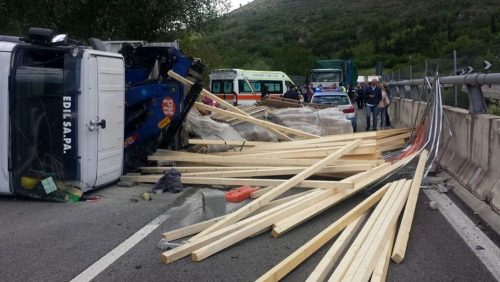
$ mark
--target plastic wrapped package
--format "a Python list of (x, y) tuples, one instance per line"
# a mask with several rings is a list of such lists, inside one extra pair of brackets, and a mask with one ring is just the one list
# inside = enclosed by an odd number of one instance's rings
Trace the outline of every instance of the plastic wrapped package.
[(318, 110), (305, 107), (303, 108), (288, 108), (271, 111), (267, 113), (267, 117), (272, 121), (278, 124), (320, 136), (347, 133), (352, 133), (353, 130), (351, 122), (345, 118), (344, 113), (335, 107), (332, 107)]
[[(210, 116), (204, 116), (200, 115), (196, 109), (192, 109), (189, 113), (186, 120), (185, 127), (186, 131), (192, 135), (198, 136), (203, 139), (212, 140), (245, 140), (240, 134), (229, 125), (225, 123), (221, 123), (213, 120)], [(233, 148), (233, 146), (219, 145), (208, 145), (208, 152), (221, 152), (229, 150)]]
[(233, 126), (234, 130), (238, 132), (241, 137), (249, 141), (256, 141), (277, 142), (279, 137), (265, 129), (260, 126), (245, 122), (244, 123), (240, 123)]

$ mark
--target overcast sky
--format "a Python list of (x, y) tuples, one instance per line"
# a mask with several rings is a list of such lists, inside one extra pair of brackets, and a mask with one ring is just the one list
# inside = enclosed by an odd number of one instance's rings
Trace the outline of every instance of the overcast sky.
[(232, 6), (231, 9), (232, 10), (239, 8), (240, 4), (244, 5), (250, 2), (252, 2), (252, 0), (230, 0)]

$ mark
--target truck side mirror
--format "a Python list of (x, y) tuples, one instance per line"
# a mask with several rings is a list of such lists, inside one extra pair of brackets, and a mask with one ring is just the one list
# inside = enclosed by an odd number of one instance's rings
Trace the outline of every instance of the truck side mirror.
[(51, 41), (51, 44), (54, 46), (67, 45), (68, 41), (68, 35), (66, 34), (60, 34), (55, 36), (54, 36)]

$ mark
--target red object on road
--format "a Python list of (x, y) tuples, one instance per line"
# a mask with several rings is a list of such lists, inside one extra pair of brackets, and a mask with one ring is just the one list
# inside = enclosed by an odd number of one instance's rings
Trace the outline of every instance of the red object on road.
[(243, 201), (250, 198), (251, 193), (252, 193), (256, 191), (261, 187), (253, 187), (246, 185), (245, 185), (235, 189), (234, 189), (225, 193), (225, 198), (227, 202), (231, 202), (236, 203)]

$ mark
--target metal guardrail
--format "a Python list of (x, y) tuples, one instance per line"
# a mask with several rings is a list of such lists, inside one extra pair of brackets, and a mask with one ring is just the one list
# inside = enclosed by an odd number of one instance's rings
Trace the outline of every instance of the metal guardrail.
[[(483, 92), (481, 87), (484, 85), (500, 84), (500, 73), (472, 73), (474, 74), (469, 74), (457, 76), (449, 76), (439, 77), (440, 84), (465, 85), (468, 91), (469, 105), (469, 112), (471, 113), (478, 114), (487, 113), (487, 108)], [(427, 87), (425, 79), (416, 79), (414, 80), (406, 80), (389, 82), (388, 85), (391, 93), (398, 93), (400, 98), (402, 93), (406, 93), (406, 87), (410, 87), (410, 95), (413, 100), (419, 100), (423, 90)], [(431, 84), (434, 84), (435, 78), (429, 77), (428, 79)], [(456, 99), (456, 91), (455, 93), (455, 101)]]

